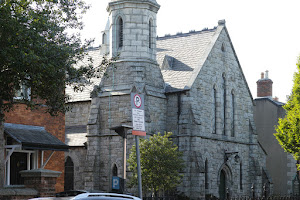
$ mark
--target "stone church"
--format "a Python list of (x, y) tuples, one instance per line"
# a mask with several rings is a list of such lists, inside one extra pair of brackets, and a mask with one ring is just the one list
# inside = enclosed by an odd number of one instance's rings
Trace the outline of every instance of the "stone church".
[[(92, 56), (96, 64), (100, 64), (102, 56), (106, 54), (119, 57), (114, 66), (107, 69), (108, 76), (104, 76), (95, 81), (96, 95), (89, 95), (94, 88), (88, 88), (80, 93), (73, 93), (71, 89), (67, 88), (66, 93), (72, 97), (69, 103), (72, 109), (66, 114), (66, 143), (72, 147), (66, 155), (65, 189), (79, 189), (111, 191), (112, 187), (112, 176), (124, 177), (123, 160), (123, 138), (110, 128), (122, 125), (132, 126), (131, 100), (130, 93), (144, 94), (145, 125), (147, 136), (166, 131), (173, 133), (173, 139), (183, 153), (186, 167), (183, 172), (183, 179), (177, 190), (194, 199), (202, 198), (206, 195), (213, 195), (224, 199), (227, 190), (232, 196), (251, 196), (251, 186), (255, 185), (255, 193), (260, 194), (264, 185), (271, 189), (270, 179), (266, 170), (266, 153), (257, 140), (256, 129), (253, 116), (253, 99), (232, 43), (224, 20), (220, 20), (217, 26), (212, 29), (205, 29), (161, 37), (156, 36), (157, 13), (160, 7), (156, 0), (111, 0), (107, 8), (109, 19), (105, 29), (102, 33), (103, 44), (98, 48), (91, 49), (88, 53)], [(127, 159), (135, 139), (128, 131), (127, 140)]]

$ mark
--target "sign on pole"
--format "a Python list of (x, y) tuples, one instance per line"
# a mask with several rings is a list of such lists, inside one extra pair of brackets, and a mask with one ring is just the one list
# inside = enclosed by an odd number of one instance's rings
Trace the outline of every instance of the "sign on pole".
[(133, 126), (132, 135), (146, 136), (145, 126), (145, 122), (144, 105), (144, 95), (135, 93), (131, 93), (131, 98), (132, 114), (132, 118)]
[(120, 178), (115, 176), (113, 176), (112, 179), (112, 189), (119, 190), (120, 188)]

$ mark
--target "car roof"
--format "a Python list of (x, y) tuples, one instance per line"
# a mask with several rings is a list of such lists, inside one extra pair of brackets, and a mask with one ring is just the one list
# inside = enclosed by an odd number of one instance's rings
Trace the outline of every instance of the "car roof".
[(111, 193), (85, 193), (78, 195), (73, 199), (75, 200), (96, 199), (106, 199), (123, 200), (142, 200), (139, 198), (134, 196), (121, 194)]
[(71, 200), (74, 198), (72, 197), (40, 197), (38, 198), (33, 198), (28, 200)]

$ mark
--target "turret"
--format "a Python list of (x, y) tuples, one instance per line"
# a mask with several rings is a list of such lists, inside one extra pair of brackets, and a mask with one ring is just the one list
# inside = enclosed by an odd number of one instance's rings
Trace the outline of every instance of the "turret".
[(110, 56), (120, 55), (120, 59), (130, 60), (134, 59), (143, 60), (150, 60), (156, 63), (156, 16), (158, 11), (160, 7), (155, 0), (111, 0), (108, 6), (107, 11), (109, 12), (110, 30), (109, 36), (110, 36)]

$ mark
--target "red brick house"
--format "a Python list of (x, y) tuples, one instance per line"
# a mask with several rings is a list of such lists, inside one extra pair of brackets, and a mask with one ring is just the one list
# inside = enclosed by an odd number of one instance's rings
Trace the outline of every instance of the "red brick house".
[(60, 192), (64, 190), (64, 151), (67, 151), (68, 146), (64, 144), (65, 136), (65, 118), (64, 114), (60, 114), (57, 116), (52, 116), (45, 112), (45, 108), (31, 110), (27, 108), (25, 104), (20, 103), (15, 105), (12, 111), (5, 113), (4, 130), (4, 138), (5, 142), (4, 146), (5, 162), (5, 174), (4, 187), (10, 187), (22, 185), (24, 184), (24, 178), (21, 176), (20, 171), (25, 170), (29, 170), (41, 168), (61, 172), (61, 174), (57, 179), (55, 187), (55, 192)]

